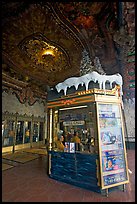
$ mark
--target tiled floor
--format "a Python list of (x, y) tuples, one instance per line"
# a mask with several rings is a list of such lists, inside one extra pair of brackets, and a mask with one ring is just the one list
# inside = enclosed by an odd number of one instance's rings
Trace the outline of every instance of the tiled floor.
[(67, 184), (54, 180), (48, 177), (47, 172), (47, 156), (40, 156), (39, 158), (29, 162), (22, 164), (11, 162), (15, 167), (2, 172), (2, 202), (60, 202), (135, 202), (135, 150), (128, 150), (127, 152), (129, 169), (132, 171), (132, 174), (129, 174), (130, 179), (130, 183), (126, 185), (126, 192), (121, 191), (117, 190), (111, 192), (108, 197), (100, 195), (100, 194), (87, 190)]

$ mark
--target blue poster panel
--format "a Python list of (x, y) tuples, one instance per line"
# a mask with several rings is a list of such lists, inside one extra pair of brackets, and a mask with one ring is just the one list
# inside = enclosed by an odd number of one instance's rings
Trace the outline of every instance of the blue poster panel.
[(98, 111), (99, 133), (100, 155), (101, 171), (102, 187), (103, 189), (122, 184), (127, 183), (128, 183), (127, 161), (126, 157), (124, 141), (124, 137), (123, 133), (121, 116), (120, 111), (120, 105), (116, 104), (100, 104), (102, 103), (98, 104)]

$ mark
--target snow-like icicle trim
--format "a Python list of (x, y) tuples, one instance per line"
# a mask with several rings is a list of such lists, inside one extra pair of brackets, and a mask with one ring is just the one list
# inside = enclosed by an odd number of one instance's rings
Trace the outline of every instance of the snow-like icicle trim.
[(103, 75), (98, 73), (94, 71), (92, 72), (87, 74), (80, 77), (72, 77), (65, 80), (64, 82), (60, 83), (59, 83), (55, 86), (58, 92), (58, 93), (62, 90), (64, 90), (64, 94), (65, 96), (67, 92), (67, 88), (74, 86), (76, 89), (77, 90), (79, 85), (81, 84), (82, 86), (85, 85), (86, 89), (87, 92), (88, 88), (90, 81), (93, 81), (94, 83), (98, 82), (99, 84), (99, 88), (105, 90), (105, 83), (108, 82), (110, 83), (110, 88), (112, 88), (112, 83), (114, 82), (118, 85), (120, 85), (120, 95), (123, 95), (122, 88), (123, 82), (122, 77), (119, 73), (112, 75)]

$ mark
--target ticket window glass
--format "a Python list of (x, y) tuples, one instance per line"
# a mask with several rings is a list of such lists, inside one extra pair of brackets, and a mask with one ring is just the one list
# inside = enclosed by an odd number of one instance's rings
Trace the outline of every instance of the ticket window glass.
[(31, 122), (30, 121), (26, 121), (24, 122), (25, 134), (24, 143), (30, 143), (30, 136), (31, 126)]
[(3, 120), (2, 123), (2, 145), (3, 147), (12, 146), (13, 144), (14, 137), (15, 133), (14, 131), (15, 127), (15, 121), (13, 121)]
[(39, 122), (34, 122), (33, 131), (33, 142), (38, 142), (39, 140)]
[(92, 108), (94, 107), (90, 105), (88, 106), (80, 107), (75, 107), (67, 109), (63, 108), (59, 110), (58, 114), (59, 116), (58, 120), (59, 124), (59, 130), (62, 130), (62, 133), (64, 137), (64, 142), (75, 143), (76, 149), (76, 151), (89, 152), (94, 152), (94, 147), (95, 135), (94, 131), (95, 119), (93, 116), (93, 112), (96, 110)]
[(24, 121), (18, 121), (17, 124), (16, 137), (16, 144), (23, 144), (23, 140), (24, 130)]

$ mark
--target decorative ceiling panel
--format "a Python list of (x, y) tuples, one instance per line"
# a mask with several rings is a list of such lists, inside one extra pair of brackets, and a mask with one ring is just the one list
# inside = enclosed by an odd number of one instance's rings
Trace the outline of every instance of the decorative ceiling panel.
[(3, 26), (3, 35), (2, 33), (3, 40), (2, 44), (3, 52), (3, 58), (9, 65), (13, 69), (17, 72), (39, 82), (39, 84), (44, 84), (49, 86), (53, 86), (67, 78), (75, 75), (79, 76), (79, 70), (82, 53), (84, 46), (79, 38), (70, 27), (66, 25), (53, 8), (48, 2), (46, 5), (36, 4), (28, 4), (25, 10), (15, 16), (10, 16)]
[(45, 71), (49, 73), (54, 72), (65, 71), (70, 65), (70, 60), (68, 55), (64, 49), (59, 45), (56, 44), (45, 37), (40, 33), (38, 33), (33, 35), (32, 35), (23, 40), (24, 41), (19, 44), (19, 47), (26, 58), (26, 62), (30, 64), (30, 67), (32, 63), (38, 70), (43, 70), (45, 73)]

